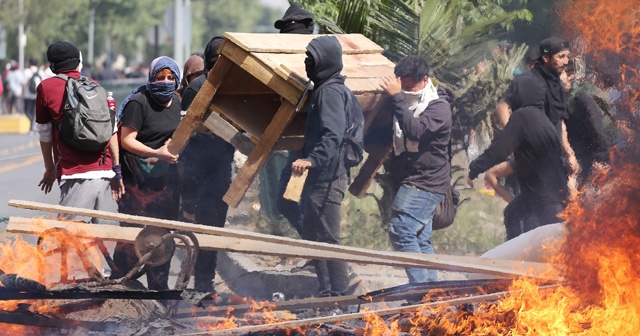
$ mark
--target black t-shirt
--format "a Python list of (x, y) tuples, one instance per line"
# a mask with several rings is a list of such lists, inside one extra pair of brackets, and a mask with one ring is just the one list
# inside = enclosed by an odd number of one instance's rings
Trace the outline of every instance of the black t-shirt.
[(145, 145), (153, 149), (161, 148), (166, 141), (171, 137), (179, 124), (181, 119), (181, 108), (179, 99), (175, 94), (170, 105), (165, 107), (157, 103), (152, 99), (147, 91), (143, 91), (134, 95), (124, 108), (121, 118), (121, 125), (130, 127), (136, 130), (138, 134), (136, 139)]
[(203, 74), (198, 77), (189, 83), (189, 85), (185, 89), (182, 95), (182, 100), (181, 107), (182, 105), (182, 110), (187, 111), (192, 102), (206, 80), (206, 76)]

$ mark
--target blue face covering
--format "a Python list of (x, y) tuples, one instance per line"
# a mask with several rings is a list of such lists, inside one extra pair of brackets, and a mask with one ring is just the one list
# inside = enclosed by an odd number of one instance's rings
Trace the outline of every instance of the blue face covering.
[(174, 81), (161, 81), (148, 83), (146, 85), (147, 92), (148, 91), (153, 99), (159, 104), (164, 105), (170, 102), (173, 97), (174, 92), (176, 88), (176, 85)]

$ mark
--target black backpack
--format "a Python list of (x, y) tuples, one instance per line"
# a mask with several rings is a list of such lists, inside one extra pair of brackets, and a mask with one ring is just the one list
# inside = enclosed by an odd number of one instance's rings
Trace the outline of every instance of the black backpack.
[(349, 91), (347, 97), (347, 104), (346, 113), (347, 127), (345, 131), (343, 140), (344, 148), (344, 165), (347, 170), (360, 164), (363, 159), (364, 153), (364, 117), (359, 103), (353, 104), (353, 95)]
[(82, 75), (78, 80), (62, 74), (55, 76), (66, 81), (66, 90), (63, 111), (63, 115), (62, 122), (57, 125), (59, 138), (68, 145), (76, 149), (88, 152), (97, 152), (105, 150), (114, 132), (115, 122), (115, 116), (110, 110), (107, 103), (107, 93), (103, 87)]
[[(41, 78), (38, 72), (36, 71), (30, 78), (27, 83), (27, 89), (28, 89), (30, 93), (35, 94), (37, 93), (37, 87), (41, 81)], [(36, 80), (37, 77), (37, 82)]]

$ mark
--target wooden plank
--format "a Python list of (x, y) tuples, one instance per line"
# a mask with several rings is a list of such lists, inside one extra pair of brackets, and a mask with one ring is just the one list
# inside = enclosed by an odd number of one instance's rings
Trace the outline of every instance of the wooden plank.
[(364, 319), (372, 314), (379, 316), (385, 316), (406, 313), (416, 313), (431, 308), (435, 308), (445, 306), (457, 306), (472, 303), (494, 301), (499, 300), (510, 294), (510, 292), (500, 292), (496, 293), (477, 295), (441, 301), (430, 302), (392, 308), (386, 308), (372, 311), (370, 310), (354, 313), (295, 320), (256, 325), (246, 325), (241, 327), (184, 334), (179, 336), (213, 336), (240, 335), (288, 329), (306, 326), (320, 325), (330, 323), (336, 323), (349, 320)]
[(283, 100), (280, 107), (262, 135), (259, 142), (238, 173), (227, 192), (223, 198), (226, 203), (233, 207), (237, 206), (252, 183), (255, 177), (266, 161), (274, 145), (281, 135), (284, 130), (292, 120), (296, 112), (296, 106), (285, 100)]
[(358, 172), (358, 174), (350, 185), (348, 189), (350, 193), (358, 198), (361, 198), (365, 196), (368, 189), (372, 183), (378, 171), (391, 152), (391, 148), (384, 149), (380, 148), (380, 149), (369, 152), (367, 159)]
[[(307, 46), (311, 40), (323, 35), (287, 34), (263, 34), (227, 32), (223, 35), (229, 40), (243, 49), (249, 52), (265, 52), (269, 53), (273, 52), (290, 53), (305, 53)], [(342, 34), (340, 35), (335, 35), (341, 45), (343, 50), (343, 54), (369, 54), (382, 53), (384, 49), (361, 34)]]
[[(348, 253), (319, 251), (312, 248), (299, 247), (286, 244), (265, 242), (256, 238), (234, 238), (196, 233), (200, 248), (206, 250), (216, 250), (230, 252), (296, 258), (332, 260), (376, 264), (400, 267), (421, 267), (413, 263), (398, 262), (382, 258), (374, 258), (358, 256), (354, 256)], [(20, 234), (29, 234), (38, 235), (51, 228), (62, 228), (79, 237), (90, 239), (94, 238), (107, 241), (126, 242), (133, 242), (142, 228), (97, 224), (88, 224), (64, 221), (35, 218), (10, 217), (4, 233)], [(178, 245), (182, 245), (181, 241), (177, 240)]]
[(197, 233), (201, 233), (238, 238), (251, 238), (263, 241), (290, 246), (304, 247), (327, 252), (342, 252), (357, 256), (373, 258), (382, 258), (402, 262), (412, 263), (428, 268), (461, 272), (467, 272), (489, 274), (504, 277), (511, 277), (528, 276), (555, 280), (559, 278), (544, 273), (554, 267), (550, 264), (516, 261), (495, 260), (476, 257), (457, 256), (434, 254), (419, 254), (398, 252), (376, 251), (359, 248), (308, 241), (238, 230), (219, 228), (183, 222), (116, 213), (105, 211), (86, 209), (18, 200), (11, 200), (7, 203), (11, 206), (20, 208), (93, 217), (124, 222), (162, 227), (170, 229), (187, 230)]
[(232, 145), (244, 155), (249, 155), (255, 147), (255, 144), (247, 137), (217, 113), (211, 113), (207, 119), (206, 118), (203, 124), (214, 133)]
[(297, 80), (288, 80), (275, 73), (275, 71), (260, 61), (252, 54), (231, 43), (226, 43), (220, 48), (220, 53), (230, 59), (243, 69), (284, 98), (293, 104), (297, 104), (299, 98), (304, 89)]
[[(266, 242), (261, 238), (257, 237), (240, 238), (211, 235), (207, 234), (195, 233), (201, 249), (208, 250), (216, 250), (229, 252), (310, 259), (332, 260), (398, 267), (425, 267), (423, 263), (401, 261), (383, 256), (367, 256), (355, 255), (349, 251), (343, 252), (318, 250), (317, 248), (296, 246), (286, 241), (276, 243)], [(95, 238), (109, 241), (128, 242), (133, 242), (142, 228), (125, 227), (97, 224), (86, 224), (73, 222), (35, 218), (10, 217), (6, 232), (17, 234), (39, 234), (50, 228), (63, 228), (75, 235), (85, 238)], [(491, 265), (495, 267), (508, 268), (514, 265), (512, 261), (502, 260), (485, 259)], [(478, 263), (473, 258), (469, 263)], [(178, 244), (182, 245), (181, 240), (177, 240)], [(415, 254), (418, 258), (422, 254)], [(438, 270), (438, 267), (431, 267)]]
[(300, 201), (305, 182), (308, 175), (308, 170), (305, 170), (302, 175), (298, 175), (292, 174), (287, 184), (285, 192), (283, 196), (286, 199), (298, 202)]
[(244, 95), (263, 94), (277, 94), (273, 90), (261, 82), (241, 67), (235, 66), (228, 75), (228, 78), (216, 93), (217, 96), (226, 95), (236, 95), (240, 94)]
[(217, 90), (223, 82), (230, 71), (234, 66), (233, 62), (221, 55), (214, 67), (194, 99), (186, 114), (181, 121), (171, 138), (168, 148), (169, 152), (175, 155), (181, 153), (187, 144), (196, 127), (199, 125), (209, 112), (209, 106)]

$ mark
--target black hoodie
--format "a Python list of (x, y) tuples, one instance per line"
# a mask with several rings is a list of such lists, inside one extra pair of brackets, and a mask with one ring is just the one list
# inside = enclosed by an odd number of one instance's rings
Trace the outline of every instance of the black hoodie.
[(314, 15), (303, 8), (301, 4), (294, 1), (286, 11), (282, 19), (275, 21), (274, 26), (275, 28), (280, 30), (280, 33), (301, 34), (312, 34), (314, 27), (313, 23)]
[(515, 170), (523, 193), (530, 193), (538, 202), (535, 206), (544, 206), (561, 203), (567, 196), (567, 181), (566, 174), (562, 159), (561, 139), (555, 127), (546, 115), (544, 110), (545, 98), (545, 88), (543, 83), (532, 77), (520, 79), (520, 90), (513, 97), (514, 106), (519, 106), (513, 113), (503, 131), (494, 140), (488, 149), (469, 165), (469, 177), (474, 180), (478, 175), (504, 160), (513, 152), (516, 164)]
[(308, 101), (308, 112), (302, 156), (312, 162), (312, 167), (309, 172), (308, 180), (325, 181), (332, 180), (346, 173), (340, 153), (346, 127), (346, 112), (348, 108), (352, 120), (363, 120), (361, 108), (355, 96), (344, 84), (345, 78), (340, 74), (343, 67), (342, 60), (342, 47), (335, 36), (322, 36), (312, 40), (307, 47), (308, 58), (312, 59), (311, 67), (307, 66), (307, 75), (314, 84), (314, 89)]

